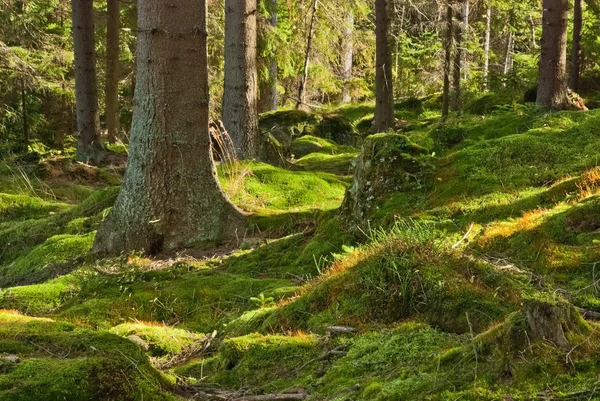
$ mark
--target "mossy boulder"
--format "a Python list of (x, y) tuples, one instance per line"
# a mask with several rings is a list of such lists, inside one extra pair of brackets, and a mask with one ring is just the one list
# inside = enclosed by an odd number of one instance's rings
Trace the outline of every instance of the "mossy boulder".
[(270, 134), (279, 144), (284, 149), (289, 149), (293, 140), (298, 137), (312, 133), (319, 120), (317, 116), (300, 110), (284, 110), (267, 113), (260, 116), (259, 121), (259, 128), (263, 136)]
[(413, 143), (405, 135), (393, 134), (376, 134), (366, 138), (361, 153), (357, 159), (352, 186), (347, 190), (342, 208), (345, 213), (355, 219), (361, 221), (369, 217), (378, 205), (382, 203), (387, 195), (393, 192), (400, 191), (410, 188), (412, 184), (420, 182), (432, 170), (432, 162), (428, 150)]
[(357, 134), (355, 129), (351, 122), (341, 115), (337, 114), (324, 114), (320, 121), (314, 128), (312, 134), (313, 136), (323, 138), (334, 142), (341, 145), (359, 146), (362, 138)]

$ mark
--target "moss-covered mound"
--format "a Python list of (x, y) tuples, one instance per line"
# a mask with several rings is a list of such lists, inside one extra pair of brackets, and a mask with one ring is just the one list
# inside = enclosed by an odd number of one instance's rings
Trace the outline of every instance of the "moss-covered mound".
[(131, 400), (175, 400), (166, 390), (168, 384), (150, 365), (142, 350), (134, 343), (111, 334), (78, 329), (71, 325), (50, 320), (29, 318), (14, 313), (3, 311), (0, 315), (0, 358), (3, 368), (0, 374), (0, 400), (13, 401), (71, 401), (90, 400), (94, 401)]

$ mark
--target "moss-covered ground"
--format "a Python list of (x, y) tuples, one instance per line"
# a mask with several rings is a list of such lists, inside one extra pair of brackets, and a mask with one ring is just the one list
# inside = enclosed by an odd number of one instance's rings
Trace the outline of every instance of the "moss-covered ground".
[[(116, 197), (122, 167), (93, 168), (62, 158), (36, 160), (8, 159), (0, 165), (0, 400), (185, 400), (196, 394), (244, 395), (305, 392), (311, 400), (584, 400), (600, 398), (600, 326), (593, 319), (600, 310), (600, 111), (546, 114), (524, 104), (495, 107), (450, 118), (443, 127), (428, 102), (410, 98), (396, 106), (397, 125), (394, 136), (376, 138), (381, 148), (370, 153), (381, 160), (356, 160), (374, 114), (371, 104), (349, 105), (312, 114), (287, 111), (264, 115), (260, 129), (289, 140), (289, 169), (257, 161), (219, 165), (222, 186), (236, 204), (251, 213), (249, 234), (233, 245), (157, 256), (128, 255), (108, 260), (95, 260), (88, 254), (96, 231)], [(364, 195), (369, 205), (360, 219), (340, 207), (358, 169), (376, 165), (377, 176)], [(419, 149), (419, 155), (406, 153), (407, 148)], [(354, 329), (339, 333), (339, 326)]]

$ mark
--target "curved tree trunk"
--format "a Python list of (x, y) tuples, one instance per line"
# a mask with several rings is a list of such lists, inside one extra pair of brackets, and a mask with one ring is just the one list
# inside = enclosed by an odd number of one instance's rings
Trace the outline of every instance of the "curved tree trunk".
[(394, 111), (392, 62), (389, 36), (390, 24), (390, 18), (389, 14), (390, 0), (376, 0), (375, 4), (376, 24), (376, 75), (375, 79), (376, 97), (375, 115), (372, 130), (375, 133), (384, 132), (393, 127), (394, 123)]
[(119, 132), (119, 73), (120, 19), (120, 13), (119, 0), (107, 0), (107, 47), (106, 54), (107, 58), (106, 71), (105, 99), (106, 105), (106, 121), (108, 137), (108, 142), (113, 143), (115, 142)]
[(77, 159), (81, 161), (88, 162), (98, 162), (102, 156), (102, 148), (100, 136), (98, 106), (98, 98), (96, 76), (96, 59), (94, 34), (95, 30), (93, 8), (93, 0), (72, 0), (72, 8), (75, 74), (77, 122), (78, 128)]
[(453, 19), (453, 9), (451, 4), (448, 0), (447, 6), (446, 21), (446, 28), (444, 46), (445, 55), (444, 64), (444, 76), (442, 102), (442, 121), (445, 121), (449, 114), (450, 98), (450, 78), (452, 65)]
[(208, 130), (209, 116), (209, 99), (207, 61), (206, 0), (186, 0), (175, 3), (162, 0), (138, 0), (137, 79), (129, 161), (121, 191), (108, 217), (98, 231), (94, 246), (94, 253), (102, 255), (134, 251), (143, 251), (151, 254), (206, 242), (212, 242), (236, 237), (236, 229), (242, 229), (243, 214), (229, 202), (218, 183), (210, 149), (211, 144)]
[(345, 17), (344, 25), (342, 28), (342, 34), (341, 59), (342, 81), (341, 103), (350, 103), (352, 100), (350, 88), (350, 81), (352, 77), (354, 41), (353, 42), (354, 28), (354, 14), (352, 10), (347, 10)]
[[(277, 90), (278, 68), (277, 54), (271, 51), (267, 56), (263, 55), (258, 60), (264, 60), (265, 65), (268, 75), (259, 79), (259, 89), (258, 112), (262, 113), (278, 109), (278, 94)], [(268, 0), (267, 3), (269, 7), (270, 18), (268, 22), (268, 26), (258, 30), (263, 34), (259, 41), (263, 50), (266, 46), (268, 31), (276, 28), (278, 23), (277, 4), (278, 0)]]
[(537, 104), (542, 107), (548, 109), (560, 110), (565, 108), (567, 104), (566, 50), (567, 46), (567, 34), (568, 12), (569, 3), (568, 0), (543, 0), (543, 13), (541, 47), (541, 54), (539, 66), (539, 82), (537, 94)]
[(259, 144), (258, 117), (257, 103), (258, 99), (257, 68), (257, 33), (256, 29), (257, 13), (256, 0), (225, 0), (225, 66), (222, 117), (224, 126), (232, 140), (237, 156), (243, 159), (253, 158), (257, 155)]
[(574, 0), (573, 21), (573, 38), (572, 43), (571, 66), (570, 82), (569, 85), (573, 91), (578, 92), (579, 90), (579, 85), (581, 70), (581, 49), (582, 29), (583, 19), (582, 15), (583, 9), (583, 0)]

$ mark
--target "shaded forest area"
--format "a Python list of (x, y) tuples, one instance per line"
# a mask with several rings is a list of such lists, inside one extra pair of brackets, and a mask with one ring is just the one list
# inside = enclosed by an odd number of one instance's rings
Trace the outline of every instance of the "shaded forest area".
[(548, 0), (513, 3), (502, 0), (105, 0), (0, 0), (0, 401), (100, 401), (507, 400), (590, 400), (600, 398), (600, 109), (600, 4), (593, 0)]

